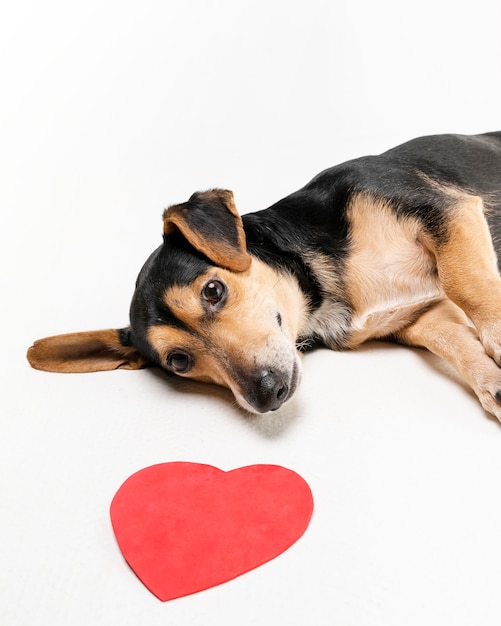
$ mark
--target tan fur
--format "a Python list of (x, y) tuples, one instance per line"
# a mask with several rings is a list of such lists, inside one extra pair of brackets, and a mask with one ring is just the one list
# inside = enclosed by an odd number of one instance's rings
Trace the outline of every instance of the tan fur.
[(395, 338), (409, 345), (425, 347), (448, 362), (475, 391), (484, 409), (501, 419), (501, 410), (497, 395), (501, 387), (501, 371), (498, 366), (501, 359), (501, 327), (498, 321), (501, 308), (501, 279), (498, 274), (496, 258), (484, 213), (484, 206), (481, 198), (457, 193), (450, 211), (446, 238), (432, 245), (441, 284), (448, 297), (436, 304), (411, 324), (397, 333)]
[[(183, 376), (206, 382), (210, 381), (230, 388), (241, 403), (246, 404), (239, 389), (235, 366), (243, 371), (254, 370), (260, 367), (289, 367), (297, 358), (295, 342), (301, 322), (305, 315), (306, 301), (296, 282), (289, 276), (280, 275), (267, 265), (254, 258), (248, 271), (237, 274), (221, 268), (211, 268), (188, 286), (176, 286), (167, 290), (164, 296), (164, 300), (176, 317), (186, 324), (192, 332), (185, 331), (167, 326), (154, 326), (148, 330), (148, 339), (160, 355), (164, 363), (172, 350), (181, 349), (191, 354), (194, 360), (194, 367)], [(229, 291), (226, 305), (214, 316), (207, 315), (202, 304), (201, 294), (203, 285), (212, 278), (224, 281)], [(281, 314), (282, 322), (281, 328), (277, 321), (277, 313)]]
[(138, 369), (147, 366), (147, 360), (138, 353), (134, 348), (122, 346), (119, 340), (119, 333), (116, 329), (73, 333), (49, 337), (35, 341), (28, 351), (27, 356), (31, 366), (39, 370), (64, 373), (93, 372), (120, 369)]
[(217, 361), (209, 348), (202, 339), (183, 330), (163, 325), (151, 326), (148, 331), (148, 339), (160, 356), (161, 362), (166, 363), (169, 353), (176, 349), (181, 349), (194, 356), (194, 368), (185, 376), (201, 382), (212, 382), (219, 385), (228, 386), (222, 369), (217, 366)]
[(444, 296), (436, 274), (434, 257), (424, 244), (426, 237), (418, 219), (406, 218), (397, 219), (391, 208), (382, 202), (363, 195), (353, 197), (347, 213), (350, 223), (350, 239), (351, 253), (348, 258), (345, 277), (346, 291), (353, 310), (348, 347), (354, 347), (371, 338), (385, 337), (410, 323), (422, 309)]
[(486, 352), (500, 364), (501, 360), (501, 328), (499, 312), (501, 311), (501, 279), (498, 272), (496, 258), (489, 230), (484, 215), (484, 206), (481, 198), (464, 195), (456, 204), (453, 217), (450, 221), (447, 240), (436, 247), (438, 272), (445, 291), (450, 298), (465, 311), (477, 328)]

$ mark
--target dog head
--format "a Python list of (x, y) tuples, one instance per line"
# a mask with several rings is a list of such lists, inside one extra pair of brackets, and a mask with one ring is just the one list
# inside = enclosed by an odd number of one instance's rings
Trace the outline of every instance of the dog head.
[(232, 193), (223, 189), (195, 194), (185, 203), (171, 207), (164, 212), (163, 244), (149, 257), (138, 276), (130, 310), (130, 326), (124, 329), (62, 335), (37, 341), (28, 352), (28, 360), (35, 368), (53, 371), (95, 371), (121, 368), (134, 369), (157, 364), (172, 374), (229, 387), (239, 404), (248, 411), (261, 413), (277, 409), (292, 396), (300, 378), (300, 363), (295, 344), (305, 305), (304, 298), (295, 280), (288, 274), (276, 270), (248, 253), (242, 221), (236, 210)]

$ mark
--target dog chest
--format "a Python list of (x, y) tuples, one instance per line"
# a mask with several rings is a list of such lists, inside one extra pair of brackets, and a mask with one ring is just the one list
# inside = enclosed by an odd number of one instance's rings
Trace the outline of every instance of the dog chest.
[(350, 253), (347, 258), (345, 285), (352, 312), (349, 334), (350, 348), (370, 339), (390, 335), (411, 322), (417, 313), (430, 304), (444, 297), (438, 278), (434, 255), (423, 244), (423, 230), (418, 218), (397, 218), (390, 207), (381, 202), (359, 197), (349, 208), (350, 230)]

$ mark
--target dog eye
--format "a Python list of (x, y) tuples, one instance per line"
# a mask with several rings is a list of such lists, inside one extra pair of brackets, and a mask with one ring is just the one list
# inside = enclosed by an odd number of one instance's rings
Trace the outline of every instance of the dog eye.
[(216, 280), (211, 280), (206, 283), (202, 290), (202, 296), (208, 303), (213, 305), (219, 303), (224, 297), (226, 293), (226, 287), (222, 281)]
[(167, 364), (169, 368), (176, 373), (181, 374), (186, 373), (192, 368), (193, 364), (193, 360), (191, 356), (187, 353), (181, 350), (175, 350), (168, 354), (167, 360)]

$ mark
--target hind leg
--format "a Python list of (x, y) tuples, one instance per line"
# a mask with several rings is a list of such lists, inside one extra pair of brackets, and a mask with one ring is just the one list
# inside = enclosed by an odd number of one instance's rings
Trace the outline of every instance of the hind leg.
[(475, 329), (471, 327), (465, 313), (450, 300), (442, 300), (424, 313), (412, 324), (405, 328), (396, 335), (395, 339), (408, 345), (426, 348), (449, 363), (470, 386), (478, 397), (484, 409), (495, 416), (501, 421), (501, 370), (487, 354)]
[(433, 245), (440, 281), (447, 296), (462, 309), (472, 321), (477, 329), (479, 337), (487, 353), (497, 364), (501, 366), (501, 278), (498, 271), (496, 257), (487, 223), (484, 215), (482, 199), (474, 196), (461, 196), (452, 210), (448, 225), (446, 241)]

